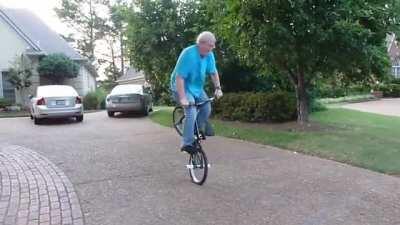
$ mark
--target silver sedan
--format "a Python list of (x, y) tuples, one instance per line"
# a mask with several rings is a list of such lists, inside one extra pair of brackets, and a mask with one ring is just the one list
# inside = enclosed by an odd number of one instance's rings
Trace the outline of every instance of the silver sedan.
[(151, 92), (149, 88), (145, 88), (143, 85), (129, 84), (125, 84), (123, 85), (119, 85), (114, 87), (110, 94), (106, 98), (106, 106), (107, 112), (110, 117), (113, 117), (116, 112), (140, 112), (146, 115), (151, 111), (153, 106)]
[(82, 99), (73, 87), (65, 85), (48, 85), (46, 86), (39, 86), (36, 92), (36, 96), (30, 96), (30, 111), (31, 119), (33, 119), (35, 124), (39, 124), (43, 118), (64, 118), (75, 117), (78, 122), (83, 122), (83, 110)]

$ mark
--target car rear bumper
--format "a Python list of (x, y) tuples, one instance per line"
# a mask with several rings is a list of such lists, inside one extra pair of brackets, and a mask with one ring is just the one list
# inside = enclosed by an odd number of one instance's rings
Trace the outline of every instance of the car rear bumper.
[(82, 116), (83, 114), (83, 107), (81, 106), (74, 106), (76, 107), (66, 108), (53, 108), (41, 107), (37, 107), (37, 109), (35, 113), (35, 117), (38, 118), (62, 118), (78, 116)]
[(106, 109), (110, 112), (124, 112), (135, 111), (139, 111), (143, 110), (143, 104), (139, 102), (135, 103), (111, 103), (107, 104)]

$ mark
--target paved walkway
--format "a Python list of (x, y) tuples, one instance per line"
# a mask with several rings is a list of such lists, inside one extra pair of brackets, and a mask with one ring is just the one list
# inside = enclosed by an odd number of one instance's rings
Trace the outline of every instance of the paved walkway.
[[(0, 165), (2, 172), (19, 165), (18, 161), (27, 161), (39, 168), (32, 171), (32, 175), (46, 181), (49, 176), (59, 181), (47, 183), (48, 191), (43, 191), (43, 181), (38, 187), (50, 200), (50, 217), (52, 209), (52, 197), (56, 203), (54, 189), (63, 187), (59, 184), (65, 182), (63, 194), (58, 196), (62, 219), (62, 202), (78, 202), (72, 197), (69, 201), (62, 198), (74, 188), (79, 199), (85, 225), (193, 225), (197, 224), (212, 225), (368, 225), (400, 225), (400, 179), (339, 163), (260, 145), (218, 137), (208, 139), (204, 146), (211, 164), (208, 180), (204, 186), (199, 187), (191, 183), (185, 166), (187, 155), (178, 151), (179, 139), (172, 129), (162, 127), (144, 118), (108, 118), (105, 112), (86, 115), (83, 123), (59, 121), (35, 127), (28, 118), (8, 119), (0, 119), (0, 141), (6, 161), (7, 166)], [(79, 220), (79, 215), (74, 217), (72, 205), (71, 210), (65, 213)], [(20, 174), (28, 168), (17, 169), (15, 173)], [(68, 185), (66, 175), (71, 182), (72, 186)]]
[(362, 111), (367, 112), (375, 113), (384, 115), (395, 116), (400, 116), (400, 98), (394, 98), (392, 99), (382, 99), (377, 101), (373, 101), (357, 103), (347, 104), (343, 106), (345, 108)]
[(71, 183), (62, 171), (44, 157), (26, 148), (10, 145), (0, 146), (0, 162), (1, 184), (0, 209), (0, 223), (6, 225), (39, 225), (59, 225), (64, 224), (79, 225), (83, 225), (83, 217), (77, 196)]

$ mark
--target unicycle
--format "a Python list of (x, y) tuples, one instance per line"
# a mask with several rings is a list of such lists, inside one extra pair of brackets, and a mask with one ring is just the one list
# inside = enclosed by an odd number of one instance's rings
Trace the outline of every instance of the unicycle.
[[(198, 185), (202, 185), (207, 179), (209, 165), (206, 154), (203, 150), (200, 142), (206, 139), (205, 135), (200, 132), (197, 122), (197, 118), (196, 117), (194, 136), (195, 134), (195, 149), (196, 149), (195, 153), (190, 154), (189, 157), (188, 163), (186, 166), (189, 172), (190, 177), (192, 182)], [(182, 106), (176, 106), (173, 112), (173, 123), (174, 127), (179, 135), (182, 136), (183, 134), (183, 129), (185, 120), (184, 109)], [(194, 104), (199, 112), (200, 107), (205, 104), (209, 102), (213, 101), (214, 97), (199, 103)]]

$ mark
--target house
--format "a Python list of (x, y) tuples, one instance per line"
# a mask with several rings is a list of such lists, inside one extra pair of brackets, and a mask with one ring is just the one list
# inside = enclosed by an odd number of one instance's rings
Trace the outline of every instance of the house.
[(144, 85), (146, 83), (145, 76), (143, 72), (136, 69), (136, 68), (131, 67), (127, 69), (124, 75), (119, 78), (116, 82), (119, 84), (140, 84)]
[(125, 74), (120, 77), (117, 81), (118, 84), (143, 84), (143, 86), (146, 82), (146, 79), (144, 74), (143, 71), (137, 70), (136, 68), (132, 67), (129, 68), (124, 71), (126, 71)]
[[(78, 92), (82, 96), (91, 91), (95, 91), (97, 73), (84, 57), (83, 57), (66, 42), (62, 37), (52, 30), (42, 21), (30, 11), (22, 9), (9, 9), (0, 7), (0, 98), (5, 98), (17, 104), (26, 104), (29, 94), (34, 94), (37, 86), (49, 84), (49, 81), (38, 75), (37, 68), (40, 60), (46, 55), (56, 53), (61, 53), (66, 55), (80, 65), (79, 74), (76, 78), (64, 80), (64, 84), (73, 86)], [(22, 57), (27, 60), (31, 64), (33, 76), (31, 78), (31, 86), (23, 92), (16, 90), (8, 80), (8, 72), (12, 64), (16, 57)]]
[(397, 42), (396, 37), (394, 34), (390, 34), (392, 35), (388, 35), (386, 40), (387, 46), (387, 51), (388, 51), (392, 66), (392, 75), (396, 78), (400, 78), (400, 49)]

